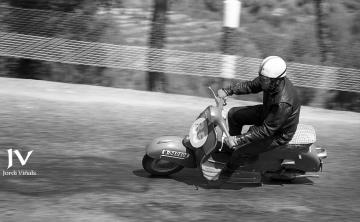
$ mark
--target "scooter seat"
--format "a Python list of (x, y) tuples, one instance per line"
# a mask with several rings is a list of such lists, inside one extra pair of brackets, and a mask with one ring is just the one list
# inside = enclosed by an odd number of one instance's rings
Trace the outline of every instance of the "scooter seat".
[(295, 134), (292, 139), (288, 144), (291, 145), (314, 144), (312, 143), (316, 142), (316, 135), (315, 130), (312, 125), (298, 124)]

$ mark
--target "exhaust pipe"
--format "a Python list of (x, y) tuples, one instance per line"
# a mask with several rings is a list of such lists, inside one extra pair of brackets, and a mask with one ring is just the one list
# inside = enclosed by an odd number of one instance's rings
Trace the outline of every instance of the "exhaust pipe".
[(309, 178), (307, 177), (319, 178), (319, 175), (315, 174), (306, 174), (302, 175), (296, 175), (295, 178)]

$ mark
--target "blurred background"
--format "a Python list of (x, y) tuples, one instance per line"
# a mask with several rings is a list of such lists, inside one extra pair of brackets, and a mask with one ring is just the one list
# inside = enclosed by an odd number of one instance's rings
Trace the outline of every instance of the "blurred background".
[[(208, 96), (207, 86), (222, 87), (234, 79), (249, 80), (255, 77), (261, 60), (270, 55), (282, 56), (289, 64), (289, 77), (298, 88), (303, 105), (341, 110), (360, 111), (360, 2), (356, 0), (225, 0), (37, 0), (0, 0), (0, 76), (96, 85), (200, 96), (204, 97)], [(240, 96), (244, 100), (261, 101), (261, 95)], [(235, 4), (239, 11), (232, 14), (225, 9), (227, 4)], [(224, 20), (227, 15), (232, 22), (229, 27)]]
[[(37, 170), (38, 176), (0, 176), (0, 221), (102, 221), (240, 221), (325, 221), (358, 221), (360, 205), (359, 172), (360, 116), (360, 0), (121, 0), (0, 0), (0, 169), (8, 169), (8, 149), (19, 149), (24, 159), (28, 151), (34, 151), (25, 167), (14, 157), (14, 169)], [(300, 178), (292, 183), (265, 183), (263, 187), (238, 187), (219, 189), (206, 188), (206, 183), (197, 169), (187, 169), (167, 178), (151, 178), (142, 168), (141, 164), (146, 144), (156, 137), (166, 135), (184, 135), (198, 113), (213, 100), (199, 97), (210, 97), (207, 86), (223, 87), (233, 80), (249, 80), (257, 76), (260, 60), (270, 55), (279, 55), (288, 61), (288, 76), (300, 92), (303, 105), (312, 106), (302, 108), (300, 122), (316, 127), (317, 145), (327, 149), (328, 155), (319, 179)], [(261, 101), (262, 94), (239, 96), (241, 100)], [(229, 104), (249, 105), (253, 102), (228, 100)], [(189, 97), (175, 94), (193, 95), (198, 97)], [(355, 111), (342, 112), (328, 109)]]

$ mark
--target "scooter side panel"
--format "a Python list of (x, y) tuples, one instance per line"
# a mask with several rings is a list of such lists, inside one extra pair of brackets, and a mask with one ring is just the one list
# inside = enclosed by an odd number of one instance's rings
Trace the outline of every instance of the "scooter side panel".
[(312, 150), (311, 148), (300, 148), (302, 149), (295, 148), (295, 149), (287, 147), (278, 147), (273, 150), (263, 153), (259, 155), (259, 159), (254, 163), (245, 168), (249, 168), (261, 171), (275, 171), (281, 169), (281, 164), (284, 159), (288, 160), (292, 160), (296, 163), (292, 166), (288, 166), (287, 168), (292, 169), (296, 169), (301, 170), (307, 172), (318, 172), (320, 168), (320, 161), (316, 154), (316, 150)]
[(307, 172), (318, 172), (320, 169), (321, 165), (321, 161), (317, 155), (317, 150), (316, 152), (315, 146), (312, 146), (308, 149), (310, 150), (306, 153), (302, 153), (299, 157), (298, 161), (296, 163), (297, 166), (301, 169)]
[(284, 159), (287, 159), (295, 161), (295, 164), (291, 166), (287, 166), (287, 168), (301, 170), (307, 172), (318, 172), (320, 168), (320, 160), (317, 155), (316, 149), (312, 149), (313, 145), (307, 144), (303, 145), (295, 145), (287, 146), (281, 150), (283, 151), (285, 150), (284, 155), (285, 153)]
[(175, 136), (163, 136), (154, 139), (146, 148), (146, 154), (155, 159), (162, 159), (170, 161), (189, 168), (195, 168), (196, 166), (194, 155), (193, 151), (185, 147), (182, 142), (183, 137)]

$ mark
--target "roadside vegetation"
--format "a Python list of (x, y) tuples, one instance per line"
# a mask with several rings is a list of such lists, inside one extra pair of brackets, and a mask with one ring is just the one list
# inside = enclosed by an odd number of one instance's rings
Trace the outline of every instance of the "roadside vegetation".
[[(38, 21), (37, 25), (24, 25), (29, 18), (23, 13), (2, 13), (0, 26), (1, 31), (16, 32), (24, 34), (48, 36), (85, 41), (100, 42), (138, 46), (148, 46), (154, 44), (162, 48), (195, 52), (220, 53), (222, 37), (222, 1), (212, 0), (193, 1), (189, 0), (102, 0), (93, 1), (87, 0), (70, 0), (65, 1), (51, 0), (38, 1), (32, 0), (22, 0), (16, 1), (2, 0), (0, 6), (42, 10), (42, 21)], [(283, 57), (290, 62), (332, 66), (360, 69), (360, 2), (356, 0), (271, 0), (267, 1), (255, 0), (242, 0), (242, 6), (240, 26), (232, 42), (232, 46), (238, 56), (261, 58), (275, 54)], [(98, 85), (144, 90), (148, 90), (149, 75), (145, 71), (114, 69), (103, 67), (84, 66), (6, 57), (0, 57), (0, 75), (4, 76)], [(303, 104), (333, 109), (360, 111), (360, 97), (357, 93), (299, 88), (303, 100)], [(229, 82), (218, 79), (181, 75), (173, 75), (164, 73), (153, 90), (158, 90), (173, 93), (207, 96), (206, 85), (215, 84), (219, 87)], [(159, 13), (166, 13), (165, 31), (159, 35), (154, 34), (151, 21), (154, 20), (156, 3), (161, 6), (166, 1), (166, 10)], [(246, 97), (242, 96), (241, 99), (260, 100), (260, 95)]]

